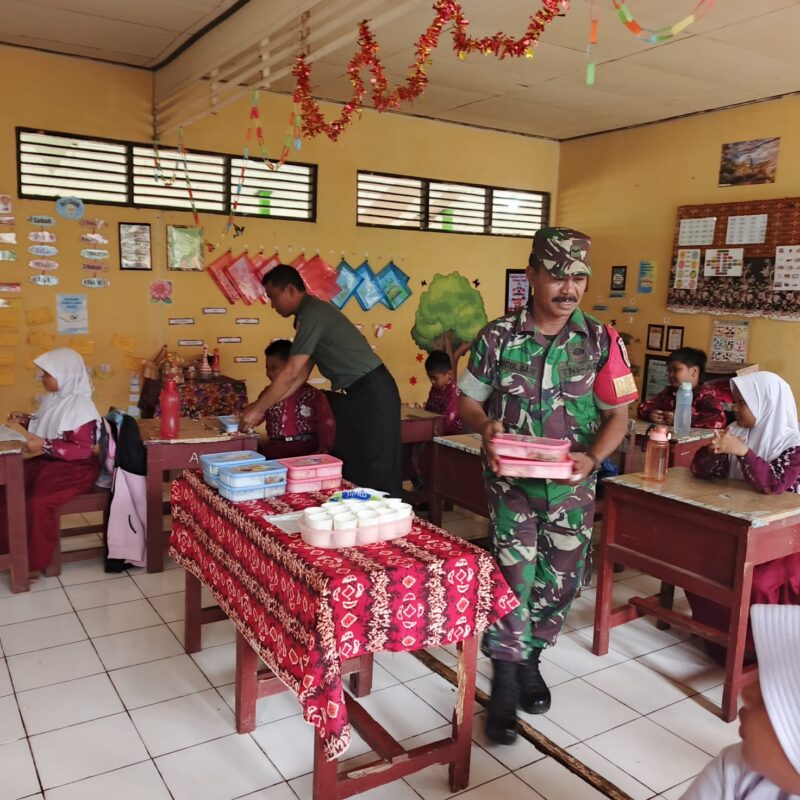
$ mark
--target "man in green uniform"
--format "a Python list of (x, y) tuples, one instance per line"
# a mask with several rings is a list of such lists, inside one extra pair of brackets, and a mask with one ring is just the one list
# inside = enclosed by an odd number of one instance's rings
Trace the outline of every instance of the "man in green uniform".
[(304, 384), (315, 364), (332, 385), (331, 404), (337, 425), (335, 453), (343, 462), (343, 476), (357, 485), (387, 492), (394, 497), (401, 497), (401, 414), (399, 393), (394, 379), (357, 328), (334, 306), (308, 294), (302, 277), (293, 267), (281, 264), (273, 268), (262, 280), (274, 310), (283, 317), (294, 316), (296, 332), (286, 367), (241, 414), (240, 430), (247, 430), (260, 423), (270, 407), (291, 394)]
[[(551, 228), (536, 232), (527, 272), (533, 295), (529, 307), (490, 323), (476, 338), (468, 367), (460, 381), (460, 413), (467, 427), (482, 434), (486, 467), (484, 476), (492, 516), (494, 556), (521, 602), (518, 608), (487, 631), (482, 645), (494, 663), (494, 678), (487, 722), (487, 736), (498, 743), (511, 743), (516, 736), (516, 705), (531, 713), (544, 713), (550, 708), (550, 693), (538, 669), (542, 648), (553, 645), (585, 572), (593, 518), (595, 473), (602, 460), (614, 452), (627, 431), (627, 403), (637, 395), (624, 350), (614, 330), (580, 311), (579, 305), (591, 273), (587, 260), (590, 239), (571, 229)], [(570, 481), (507, 478), (496, 475), (498, 465), (491, 439), (502, 431), (571, 441), (573, 473)]]

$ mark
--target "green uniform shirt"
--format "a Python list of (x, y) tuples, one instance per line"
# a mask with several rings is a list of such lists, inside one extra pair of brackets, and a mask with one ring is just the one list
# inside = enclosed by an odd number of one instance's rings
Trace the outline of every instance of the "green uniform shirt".
[(297, 314), (295, 322), (296, 332), (290, 355), (307, 355), (311, 357), (322, 374), (331, 381), (333, 390), (345, 389), (353, 383), (382, 364), (365, 338), (343, 313), (330, 304), (306, 293)]

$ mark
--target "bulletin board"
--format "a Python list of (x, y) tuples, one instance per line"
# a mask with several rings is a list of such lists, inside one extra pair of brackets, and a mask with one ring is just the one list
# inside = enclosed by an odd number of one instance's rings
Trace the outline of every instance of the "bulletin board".
[[(669, 310), (688, 313), (733, 314), (744, 316), (789, 320), (800, 320), (800, 290), (793, 290), (800, 287), (800, 248), (792, 250), (800, 245), (800, 198), (779, 199), (685, 206), (678, 208), (674, 239), (667, 303)], [(728, 218), (752, 215), (768, 215), (763, 243), (728, 243)], [(743, 248), (742, 271), (734, 268), (731, 275), (709, 276), (704, 274), (706, 250)], [(693, 288), (676, 288), (679, 251), (700, 250), (699, 266)], [(707, 238), (698, 230), (697, 243), (680, 244), (681, 220), (716, 218), (712, 237), (709, 231)], [(690, 260), (684, 257), (682, 270), (687, 274)], [(778, 272), (776, 281), (776, 253), (778, 257)]]

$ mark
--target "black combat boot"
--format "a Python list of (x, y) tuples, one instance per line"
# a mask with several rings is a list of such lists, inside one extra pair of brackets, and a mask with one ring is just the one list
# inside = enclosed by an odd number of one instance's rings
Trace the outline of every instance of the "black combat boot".
[(519, 685), (519, 697), (520, 707), (525, 711), (533, 714), (546, 713), (551, 707), (551, 694), (540, 672), (539, 665), (541, 650), (536, 648), (528, 659), (517, 663), (517, 673)]
[(493, 675), (491, 697), (486, 716), (486, 735), (493, 742), (499, 744), (512, 744), (517, 736), (517, 721), (516, 712), (519, 695), (519, 688), (517, 676), (517, 664), (513, 662), (492, 659), (493, 669)]

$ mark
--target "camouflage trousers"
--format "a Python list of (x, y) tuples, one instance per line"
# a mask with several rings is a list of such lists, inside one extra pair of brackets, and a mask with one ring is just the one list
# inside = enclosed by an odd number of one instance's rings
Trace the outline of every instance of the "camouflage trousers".
[(517, 661), (527, 659), (534, 651), (554, 644), (587, 568), (587, 555), (591, 539), (594, 504), (566, 510), (562, 507), (536, 510), (535, 506), (544, 506), (541, 489), (543, 481), (527, 479), (509, 480), (492, 475), (485, 478), (493, 529), (493, 554), (504, 576), (520, 602), (519, 606), (486, 631), (482, 647), (485, 654), (497, 660)]

